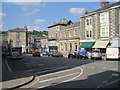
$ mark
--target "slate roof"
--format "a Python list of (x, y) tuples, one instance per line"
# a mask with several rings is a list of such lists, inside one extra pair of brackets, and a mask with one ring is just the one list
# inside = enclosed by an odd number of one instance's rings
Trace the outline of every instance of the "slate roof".
[(65, 27), (62, 27), (61, 30), (63, 30), (71, 28), (80, 27), (80, 22), (75, 22), (77, 23), (74, 23)]
[(70, 20), (68, 21), (64, 22), (66, 23), (59, 22), (55, 24), (48, 27), (49, 28), (60, 25), (64, 26), (71, 25), (69, 24), (74, 23)]
[(13, 29), (8, 30), (8, 31), (13, 32), (19, 32), (26, 31), (26, 28), (21, 28), (17, 27), (19, 28)]
[(97, 12), (108, 9), (112, 7), (117, 6), (119, 5), (120, 8), (120, 6), (120, 1), (112, 4), (109, 4), (108, 6), (101, 8), (98, 9), (88, 13), (88, 14), (82, 16), (80, 17), (84, 17), (95, 12)]

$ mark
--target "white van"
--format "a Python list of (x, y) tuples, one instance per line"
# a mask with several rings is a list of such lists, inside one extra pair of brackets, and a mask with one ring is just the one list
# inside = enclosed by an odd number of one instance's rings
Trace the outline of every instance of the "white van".
[(110, 59), (120, 59), (120, 46), (119, 48), (117, 47), (107, 47), (106, 51), (106, 55), (107, 57), (105, 58)]

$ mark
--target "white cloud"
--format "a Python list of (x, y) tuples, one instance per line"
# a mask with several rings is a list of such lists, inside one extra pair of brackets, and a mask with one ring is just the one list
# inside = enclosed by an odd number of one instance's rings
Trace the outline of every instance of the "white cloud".
[(3, 0), (3, 2), (41, 2), (41, 0)]
[(70, 8), (69, 11), (71, 14), (76, 15), (83, 15), (85, 11), (85, 9), (83, 8)]
[(43, 23), (46, 21), (43, 19), (37, 19), (33, 22), (36, 23), (40, 23), (38, 24)]
[(27, 26), (28, 30), (31, 31), (35, 30), (39, 31), (43, 31), (42, 27), (38, 26)]
[(25, 11), (29, 10), (25, 7), (20, 8), (24, 11)]
[(0, 11), (0, 16), (6, 16), (6, 14), (1, 12)]
[[(35, 9), (30, 12), (25, 13), (25, 15), (26, 15), (30, 16), (36, 13), (40, 12), (40, 10), (39, 9)], [(25, 11), (25, 8), (24, 9)], [(27, 10), (27, 9), (26, 8), (26, 10)]]
[(42, 3), (41, 0), (3, 0), (3, 2), (11, 3), (19, 5), (26, 7), (38, 6)]

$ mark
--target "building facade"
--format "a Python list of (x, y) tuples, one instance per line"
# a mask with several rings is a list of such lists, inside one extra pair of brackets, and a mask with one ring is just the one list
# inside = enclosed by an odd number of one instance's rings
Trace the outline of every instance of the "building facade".
[(79, 47), (80, 33), (80, 22), (75, 22), (77, 23), (74, 23), (65, 27), (62, 28), (58, 33), (59, 37), (58, 42), (59, 45), (57, 46), (59, 47), (58, 51), (63, 53), (63, 54), (66, 58), (69, 52), (77, 52)]
[(58, 32), (61, 31), (62, 28), (67, 26), (73, 23), (72, 22), (70, 19), (68, 22), (68, 20), (64, 18), (62, 19), (58, 22), (54, 22), (51, 26), (48, 27), (48, 39), (49, 47), (49, 51), (58, 51), (58, 41), (59, 37)]
[(48, 41), (48, 37), (43, 37), (40, 39), (41, 43), (41, 52), (49, 52)]
[(26, 26), (24, 27), (18, 28), (10, 30), (8, 30), (8, 42), (12, 41), (12, 46), (15, 47), (22, 47), (22, 52), (23, 52), (27, 53), (28, 51), (28, 46), (27, 33), (27, 27)]
[[(86, 14), (80, 17), (81, 20), (80, 27), (82, 35), (81, 37), (82, 37), (80, 41), (81, 45), (79, 45), (83, 48), (95, 48), (106, 49), (107, 46), (111, 44), (112, 44), (111, 41), (112, 40), (117, 37), (118, 38), (120, 38), (119, 31), (120, 33), (120, 1), (112, 4), (107, 3), (109, 2), (101, 2), (101, 6), (100, 9), (94, 11)], [(88, 41), (90, 45), (91, 42), (92, 43), (94, 44), (91, 44), (91, 47), (87, 47)]]

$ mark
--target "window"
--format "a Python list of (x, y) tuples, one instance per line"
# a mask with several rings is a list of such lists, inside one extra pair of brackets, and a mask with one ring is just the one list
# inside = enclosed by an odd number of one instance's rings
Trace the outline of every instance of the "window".
[(75, 43), (75, 51), (77, 51), (77, 43)]
[(92, 31), (90, 29), (90, 37), (92, 37)]
[(71, 37), (71, 30), (69, 33), (69, 37)]
[(86, 25), (89, 25), (89, 19), (86, 20)]
[(78, 35), (77, 34), (77, 30), (74, 30), (74, 36)]
[(109, 36), (109, 30), (107, 26), (106, 29), (106, 36)]
[(90, 25), (92, 25), (92, 19), (90, 19)]
[(67, 52), (67, 44), (65, 42), (65, 46)]
[(72, 50), (72, 44), (70, 42), (70, 53)]
[(62, 38), (62, 33), (60, 33), (60, 38)]
[(19, 40), (20, 38), (20, 32), (17, 32), (16, 35), (16, 39)]
[(66, 32), (64, 32), (64, 37), (66, 37)]
[(91, 38), (92, 36), (92, 30), (87, 30), (86, 33), (86, 38)]
[(108, 38), (109, 34), (109, 28), (107, 27), (103, 27), (105, 28), (101, 28), (101, 37), (106, 37), (107, 36)]
[(86, 37), (89, 37), (89, 31), (86, 31)]

